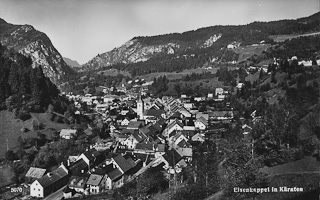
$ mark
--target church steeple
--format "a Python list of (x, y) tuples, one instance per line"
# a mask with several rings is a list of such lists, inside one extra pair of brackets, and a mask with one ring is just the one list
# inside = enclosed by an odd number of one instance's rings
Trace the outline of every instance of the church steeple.
[(137, 97), (137, 114), (139, 119), (143, 119), (144, 107), (144, 103), (141, 97), (141, 91), (140, 89)]

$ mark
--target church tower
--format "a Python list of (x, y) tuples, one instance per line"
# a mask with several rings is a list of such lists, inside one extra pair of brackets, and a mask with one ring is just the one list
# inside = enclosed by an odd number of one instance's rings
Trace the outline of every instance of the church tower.
[(141, 97), (141, 92), (139, 91), (137, 102), (137, 114), (139, 119), (143, 119), (144, 107), (144, 103)]

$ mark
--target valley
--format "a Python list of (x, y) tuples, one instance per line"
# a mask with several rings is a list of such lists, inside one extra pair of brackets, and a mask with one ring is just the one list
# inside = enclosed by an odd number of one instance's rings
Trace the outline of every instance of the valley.
[[(152, 36), (137, 36), (110, 51), (99, 54), (81, 66), (76, 61), (62, 57), (45, 34), (36, 30), (31, 25), (12, 25), (0, 19), (0, 166), (11, 173), (0, 173), (0, 178), (24, 190), (15, 194), (18, 199), (29, 198), (49, 198), (53, 197), (99, 199), (160, 199), (168, 197), (175, 200), (221, 199), (275, 199), (284, 200), (304, 198), (315, 199), (319, 196), (320, 108), (320, 12), (310, 16), (294, 20), (283, 20), (267, 22), (253, 22), (247, 25), (206, 27), (191, 31)], [(255, 192), (240, 192), (235, 188), (284, 188), (303, 188), (299, 191)], [(0, 198), (9, 198), (11, 189), (0, 186)]]

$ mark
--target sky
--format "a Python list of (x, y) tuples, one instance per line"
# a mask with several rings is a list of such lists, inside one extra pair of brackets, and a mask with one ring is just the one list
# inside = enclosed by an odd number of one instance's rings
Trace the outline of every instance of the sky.
[(38, 30), (47, 34), (56, 48), (63, 56), (78, 61), (81, 65), (87, 62), (99, 53), (103, 53), (120, 46), (131, 39), (136, 36), (148, 36), (179, 32), (183, 32), (209, 26), (220, 25), (241, 25), (250, 23), (254, 21), (270, 21), (284, 19), (295, 19), (308, 16), (320, 11), (320, 0), (0, 0), (0, 17), (9, 23), (16, 24), (29, 24), (33, 26)]

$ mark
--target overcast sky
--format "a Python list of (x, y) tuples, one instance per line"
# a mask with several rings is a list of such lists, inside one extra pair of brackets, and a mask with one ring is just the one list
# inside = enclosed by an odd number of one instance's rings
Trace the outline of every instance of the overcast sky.
[(255, 21), (267, 21), (283, 19), (294, 19), (311, 15), (320, 10), (320, 0), (0, 0), (0, 17), (9, 23), (16, 24), (29, 24), (34, 26), (38, 30), (46, 33), (62, 56), (77, 60), (80, 64), (84, 64), (99, 53), (104, 53), (122, 45), (122, 44), (136, 36), (148, 36), (176, 32), (183, 32), (209, 26), (220, 25), (233, 25), (246, 24)]

